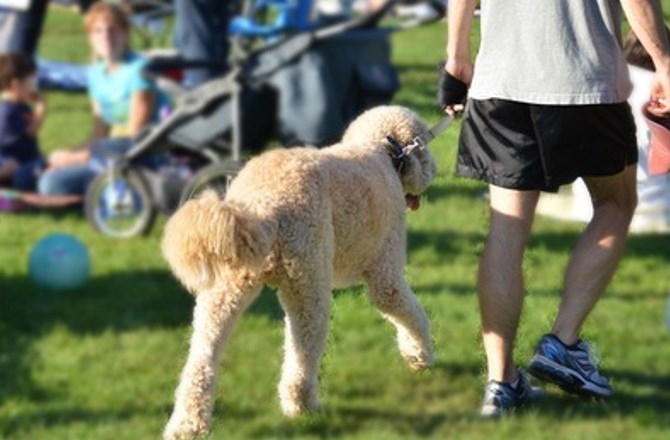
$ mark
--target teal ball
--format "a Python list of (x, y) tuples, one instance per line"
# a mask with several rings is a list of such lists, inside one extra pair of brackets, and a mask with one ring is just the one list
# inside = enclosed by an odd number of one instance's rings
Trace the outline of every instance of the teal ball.
[(82, 286), (90, 276), (90, 258), (86, 246), (77, 238), (67, 234), (55, 233), (44, 237), (36, 243), (29, 255), (28, 267), (31, 280), (37, 285), (47, 289), (59, 291), (72, 289)]

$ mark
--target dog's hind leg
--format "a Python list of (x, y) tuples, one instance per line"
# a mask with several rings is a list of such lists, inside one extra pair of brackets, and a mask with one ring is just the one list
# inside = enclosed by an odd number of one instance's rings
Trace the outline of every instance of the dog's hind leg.
[(432, 366), (434, 359), (430, 333), (430, 328), (427, 315), (402, 275), (402, 269), (388, 263), (381, 263), (364, 276), (369, 289), (369, 296), (372, 303), (382, 314), (389, 321), (396, 327), (398, 347), (403, 357), (412, 369), (418, 370)]
[(232, 329), (237, 318), (258, 295), (262, 286), (251, 289), (233, 292), (202, 292), (196, 298), (193, 322), (193, 330), (187, 362), (182, 372), (180, 382), (175, 395), (175, 404), (173, 412), (164, 432), (164, 438), (169, 440), (182, 439), (189, 439), (206, 434), (209, 430), (216, 390), (216, 377), (220, 353)]
[(286, 314), (285, 321), (285, 333), (284, 362), (278, 390), (282, 409), (285, 415), (293, 417), (307, 411), (319, 409), (318, 386), (318, 376), (319, 366), (323, 353), (328, 329), (331, 292), (330, 278), (314, 280), (329, 271), (315, 268), (310, 275), (291, 286), (284, 286), (279, 293), (280, 302)]

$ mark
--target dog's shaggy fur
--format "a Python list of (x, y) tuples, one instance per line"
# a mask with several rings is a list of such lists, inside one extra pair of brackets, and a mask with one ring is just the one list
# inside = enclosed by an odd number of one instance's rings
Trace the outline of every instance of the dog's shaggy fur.
[(167, 223), (163, 241), (164, 255), (176, 276), (196, 297), (190, 352), (177, 389), (174, 411), (164, 433), (166, 439), (190, 438), (207, 433), (209, 427), (215, 393), (215, 381), (219, 355), (236, 319), (255, 298), (266, 284), (277, 288), (280, 301), (286, 315), (284, 364), (279, 389), (282, 411), (290, 417), (318, 407), (318, 369), (327, 333), (331, 292), (334, 287), (343, 287), (364, 281), (368, 286), (370, 300), (396, 328), (399, 351), (413, 369), (420, 369), (432, 365), (433, 357), (427, 317), (403, 277), (406, 254), (406, 194), (419, 195), (428, 187), (435, 173), (435, 163), (427, 149), (417, 150), (410, 155), (400, 174), (393, 166), (384, 144), (385, 136), (391, 135), (404, 145), (428, 129), (413, 112), (403, 108), (388, 106), (368, 110), (349, 126), (341, 143), (324, 149), (299, 148), (274, 150), (252, 159), (234, 180), (223, 201), (212, 191), (184, 204)]

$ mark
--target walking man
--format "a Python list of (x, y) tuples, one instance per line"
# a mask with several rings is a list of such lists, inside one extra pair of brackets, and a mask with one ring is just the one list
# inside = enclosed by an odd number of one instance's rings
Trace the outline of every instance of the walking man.
[(488, 378), (481, 412), (483, 416), (497, 416), (518, 408), (533, 397), (534, 390), (511, 358), (523, 302), (522, 256), (529, 238), (540, 191), (553, 191), (581, 176), (586, 183), (594, 206), (594, 216), (575, 246), (565, 273), (560, 307), (550, 332), (541, 338), (527, 371), (540, 379), (556, 383), (569, 393), (606, 399), (612, 392), (608, 379), (601, 374), (591, 355), (589, 345), (579, 338), (581, 327), (609, 283), (623, 254), (628, 229), (636, 204), (636, 170), (637, 154), (634, 122), (626, 100), (632, 88), (621, 48), (620, 26), (623, 12), (655, 64), (656, 72), (652, 86), (653, 111), (657, 114), (670, 114), (670, 53), (659, 0), (601, 0), (579, 1), (536, 0), (481, 0), (481, 42), (475, 64), (471, 62), (469, 40), (473, 13), (478, 0), (453, 0), (449, 2), (447, 59), (440, 83), (440, 103), (450, 115), (462, 111), (467, 93), (457, 164), (458, 175), (487, 181), (490, 195), (490, 229), (479, 264), (478, 287), (483, 341), (488, 367)]

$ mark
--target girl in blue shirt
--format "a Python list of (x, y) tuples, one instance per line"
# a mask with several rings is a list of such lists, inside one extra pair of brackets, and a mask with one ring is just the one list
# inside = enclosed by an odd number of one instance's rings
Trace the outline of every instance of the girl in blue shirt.
[(70, 149), (54, 151), (48, 158), (49, 169), (41, 176), (38, 187), (39, 192), (44, 195), (83, 195), (88, 184), (94, 176), (94, 172), (88, 165), (92, 147), (115, 150), (123, 150), (130, 147), (130, 138), (136, 135), (149, 123), (156, 120), (160, 109), (164, 104), (164, 100), (152, 84), (143, 78), (142, 73), (146, 61), (129, 49), (130, 24), (127, 17), (119, 5), (100, 2), (94, 4), (86, 15), (85, 26), (90, 46), (96, 62), (88, 69), (88, 90), (92, 105), (94, 122), (92, 135), (80, 146)]

